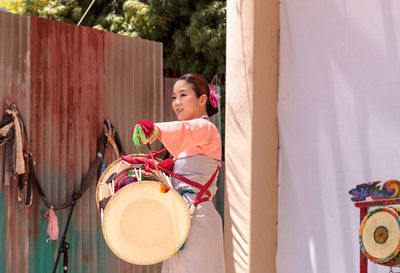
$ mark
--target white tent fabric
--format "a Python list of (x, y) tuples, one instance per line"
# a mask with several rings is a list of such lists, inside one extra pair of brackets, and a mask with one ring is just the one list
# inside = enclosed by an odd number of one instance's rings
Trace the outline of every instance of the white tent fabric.
[[(278, 181), (279, 185), (277, 273), (349, 273), (359, 272), (359, 246), (358, 241), (359, 209), (355, 208), (347, 192), (357, 184), (377, 180), (400, 179), (400, 1), (396, 0), (345, 0), (281, 0), (281, 11), (280, 69), (278, 111), (280, 142)], [(389, 268), (368, 263), (368, 273), (388, 272)]]
[(227, 2), (226, 94), (225, 145), (225, 162), (224, 167), (225, 173), (224, 196), (224, 233), (226, 273), (275, 273), (277, 203), (277, 179), (278, 129), (277, 118), (279, 27), (279, 0), (233, 0)]

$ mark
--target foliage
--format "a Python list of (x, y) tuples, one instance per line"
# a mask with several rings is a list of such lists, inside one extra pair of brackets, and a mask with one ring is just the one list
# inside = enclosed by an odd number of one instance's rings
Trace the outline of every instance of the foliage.
[[(222, 1), (197, 1), (194, 5), (194, 12), (189, 12), (190, 16), (185, 16), (188, 21), (183, 24), (177, 25), (172, 35), (173, 45), (167, 55), (165, 62), (167, 67), (171, 68), (175, 71), (198, 71), (209, 78), (218, 73), (224, 75), (225, 67), (225, 48), (226, 22), (225, 24), (226, 4)], [(180, 22), (180, 19), (175, 20)], [(186, 11), (180, 11), (183, 13)]]
[[(174, 77), (189, 72), (201, 73), (210, 80), (216, 75), (225, 75), (226, 0), (150, 0), (146, 1), (132, 0), (96, 0), (83, 21), (82, 25), (90, 26), (97, 29), (109, 31), (125, 35), (162, 42), (164, 51), (164, 71), (166, 76)], [(0, 7), (6, 8), (12, 12), (31, 15), (72, 23), (78, 22), (92, 1), (91, 0), (2, 0)]]
[(21, 14), (21, 1), (15, 0), (0, 0), (0, 8), (5, 9), (13, 13), (19, 14), (20, 12)]
[(37, 1), (31, 0), (26, 0), (21, 2), (23, 3), (22, 7), (24, 14), (29, 14), (44, 18), (50, 19), (57, 20), (70, 23), (74, 23), (78, 22), (81, 17), (83, 13), (82, 8), (77, 0), (61, 0), (57, 1), (41, 0)]

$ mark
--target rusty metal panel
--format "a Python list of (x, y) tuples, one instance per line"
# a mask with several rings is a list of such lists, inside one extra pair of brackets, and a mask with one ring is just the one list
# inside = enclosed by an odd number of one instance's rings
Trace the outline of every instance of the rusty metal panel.
[[(38, 176), (44, 191), (52, 205), (64, 204), (80, 186), (82, 177), (88, 170), (96, 156), (97, 142), (104, 119), (110, 119), (119, 133), (126, 152), (135, 152), (130, 136), (130, 130), (135, 122), (144, 118), (156, 121), (163, 120), (162, 44), (123, 36), (69, 24), (32, 17), (14, 15), (0, 11), (0, 94), (2, 111), (7, 97), (15, 102), (23, 114), (28, 130), (30, 148), (34, 157)], [(0, 272), (51, 272), (56, 258), (59, 241), (47, 241), (47, 223), (43, 215), (46, 209), (36, 193), (31, 207), (19, 208), (16, 199), (16, 185), (5, 186), (3, 175), (0, 181)], [(160, 265), (148, 266), (133, 266), (118, 259), (106, 246), (101, 230), (100, 221), (95, 202), (95, 180), (76, 205), (67, 236), (69, 244), (69, 266), (71, 272), (114, 272), (155, 273), (160, 271)], [(69, 210), (57, 211), (61, 236)], [(3, 147), (0, 151), (0, 174), (3, 174)], [(57, 272), (61, 272), (61, 262)]]
[[(6, 100), (11, 99), (19, 105), (24, 115), (28, 114), (30, 110), (29, 95), (29, 26), (28, 17), (22, 16), (16, 16), (0, 11), (0, 110), (3, 112)], [(16, 195), (17, 183), (11, 183), (9, 187), (4, 185), (4, 177), (1, 175), (0, 184), (0, 272), (27, 272), (28, 266), (28, 262), (29, 248), (27, 244), (27, 239), (29, 235), (29, 219), (32, 209), (22, 210), (18, 208)], [(3, 160), (0, 160), (0, 173), (3, 174)], [(3, 152), (3, 148), (0, 151), (0, 159), (4, 157)]]
[[(126, 153), (135, 153), (137, 152), (131, 139), (131, 130), (134, 124), (138, 121), (144, 119), (155, 121), (159, 121), (163, 120), (162, 85), (162, 44), (145, 40), (118, 35), (111, 33), (105, 33), (105, 59), (104, 98), (103, 102), (104, 116), (113, 122), (119, 133)], [(116, 258), (112, 255), (106, 255), (105, 266), (111, 271), (118, 272), (147, 273), (160, 272), (161, 264), (150, 266), (134, 266)], [(141, 152), (148, 152), (144, 148)]]
[[(65, 204), (80, 187), (82, 177), (87, 171), (96, 155), (97, 141), (102, 122), (102, 103), (104, 68), (104, 33), (88, 28), (38, 18), (30, 17), (30, 70), (31, 90), (30, 94), (32, 108), (29, 116), (31, 127), (29, 134), (33, 156), (35, 160), (38, 176), (51, 203), (55, 206)], [(100, 227), (94, 200), (94, 192), (95, 180), (92, 185), (83, 197), (78, 201), (73, 214), (67, 240), (70, 244), (69, 255), (69, 264), (72, 271), (81, 272), (99, 272), (95, 261), (99, 258), (93, 252), (99, 247), (105, 247), (94, 231)], [(38, 257), (32, 256), (29, 265), (34, 267), (34, 272), (50, 272), (54, 263), (54, 256), (57, 252), (58, 241), (45, 242), (46, 235), (45, 230), (46, 223), (41, 216), (37, 223), (40, 232), (36, 242), (32, 243), (32, 250)], [(61, 233), (64, 227), (69, 209), (58, 212)], [(45, 210), (42, 203), (36, 202), (33, 206), (38, 213), (42, 216)], [(93, 240), (95, 244), (93, 249)]]
[(134, 124), (138, 121), (144, 119), (155, 121), (163, 121), (163, 92), (162, 69), (162, 44), (146, 40), (123, 36), (107, 32), (105, 35), (105, 45), (106, 49), (105, 64), (105, 73), (104, 112), (105, 117), (110, 118), (118, 129), (120, 133), (122, 142), (127, 153), (137, 152), (131, 139), (131, 130)]

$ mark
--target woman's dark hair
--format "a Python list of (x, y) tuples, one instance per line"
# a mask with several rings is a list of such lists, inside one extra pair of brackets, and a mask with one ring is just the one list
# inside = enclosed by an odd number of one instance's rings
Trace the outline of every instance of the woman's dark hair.
[(211, 103), (209, 99), (210, 95), (210, 91), (207, 80), (201, 74), (189, 73), (181, 76), (178, 80), (183, 80), (188, 83), (192, 85), (192, 89), (195, 91), (197, 97), (199, 97), (204, 94), (208, 95), (207, 96), (207, 100), (206, 107), (207, 115), (210, 117), (218, 113), (218, 107), (214, 108)]

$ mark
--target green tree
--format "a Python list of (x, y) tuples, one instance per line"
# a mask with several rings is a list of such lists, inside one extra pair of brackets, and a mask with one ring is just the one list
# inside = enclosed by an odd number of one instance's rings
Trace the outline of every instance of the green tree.
[(0, 0), (0, 8), (5, 9), (13, 13), (19, 14), (20, 12), (21, 14), (21, 1), (15, 0)]
[(44, 18), (56, 20), (71, 23), (77, 23), (81, 17), (83, 13), (79, 1), (75, 0), (62, 0), (58, 1), (42, 0), (38, 1), (32, 0), (22, 0), (22, 10), (23, 14), (32, 15)]
[[(174, 21), (178, 23), (175, 25), (171, 34), (172, 42), (166, 50), (165, 66), (173, 70), (182, 73), (186, 71), (196, 71), (205, 75), (209, 80), (216, 74), (224, 74), (225, 70), (225, 48), (226, 24), (225, 20), (226, 14), (226, 5), (225, 1), (186, 1), (189, 3), (183, 9), (176, 11)], [(175, 4), (179, 6), (179, 1), (177, 0)], [(169, 1), (172, 6), (174, 4)]]

